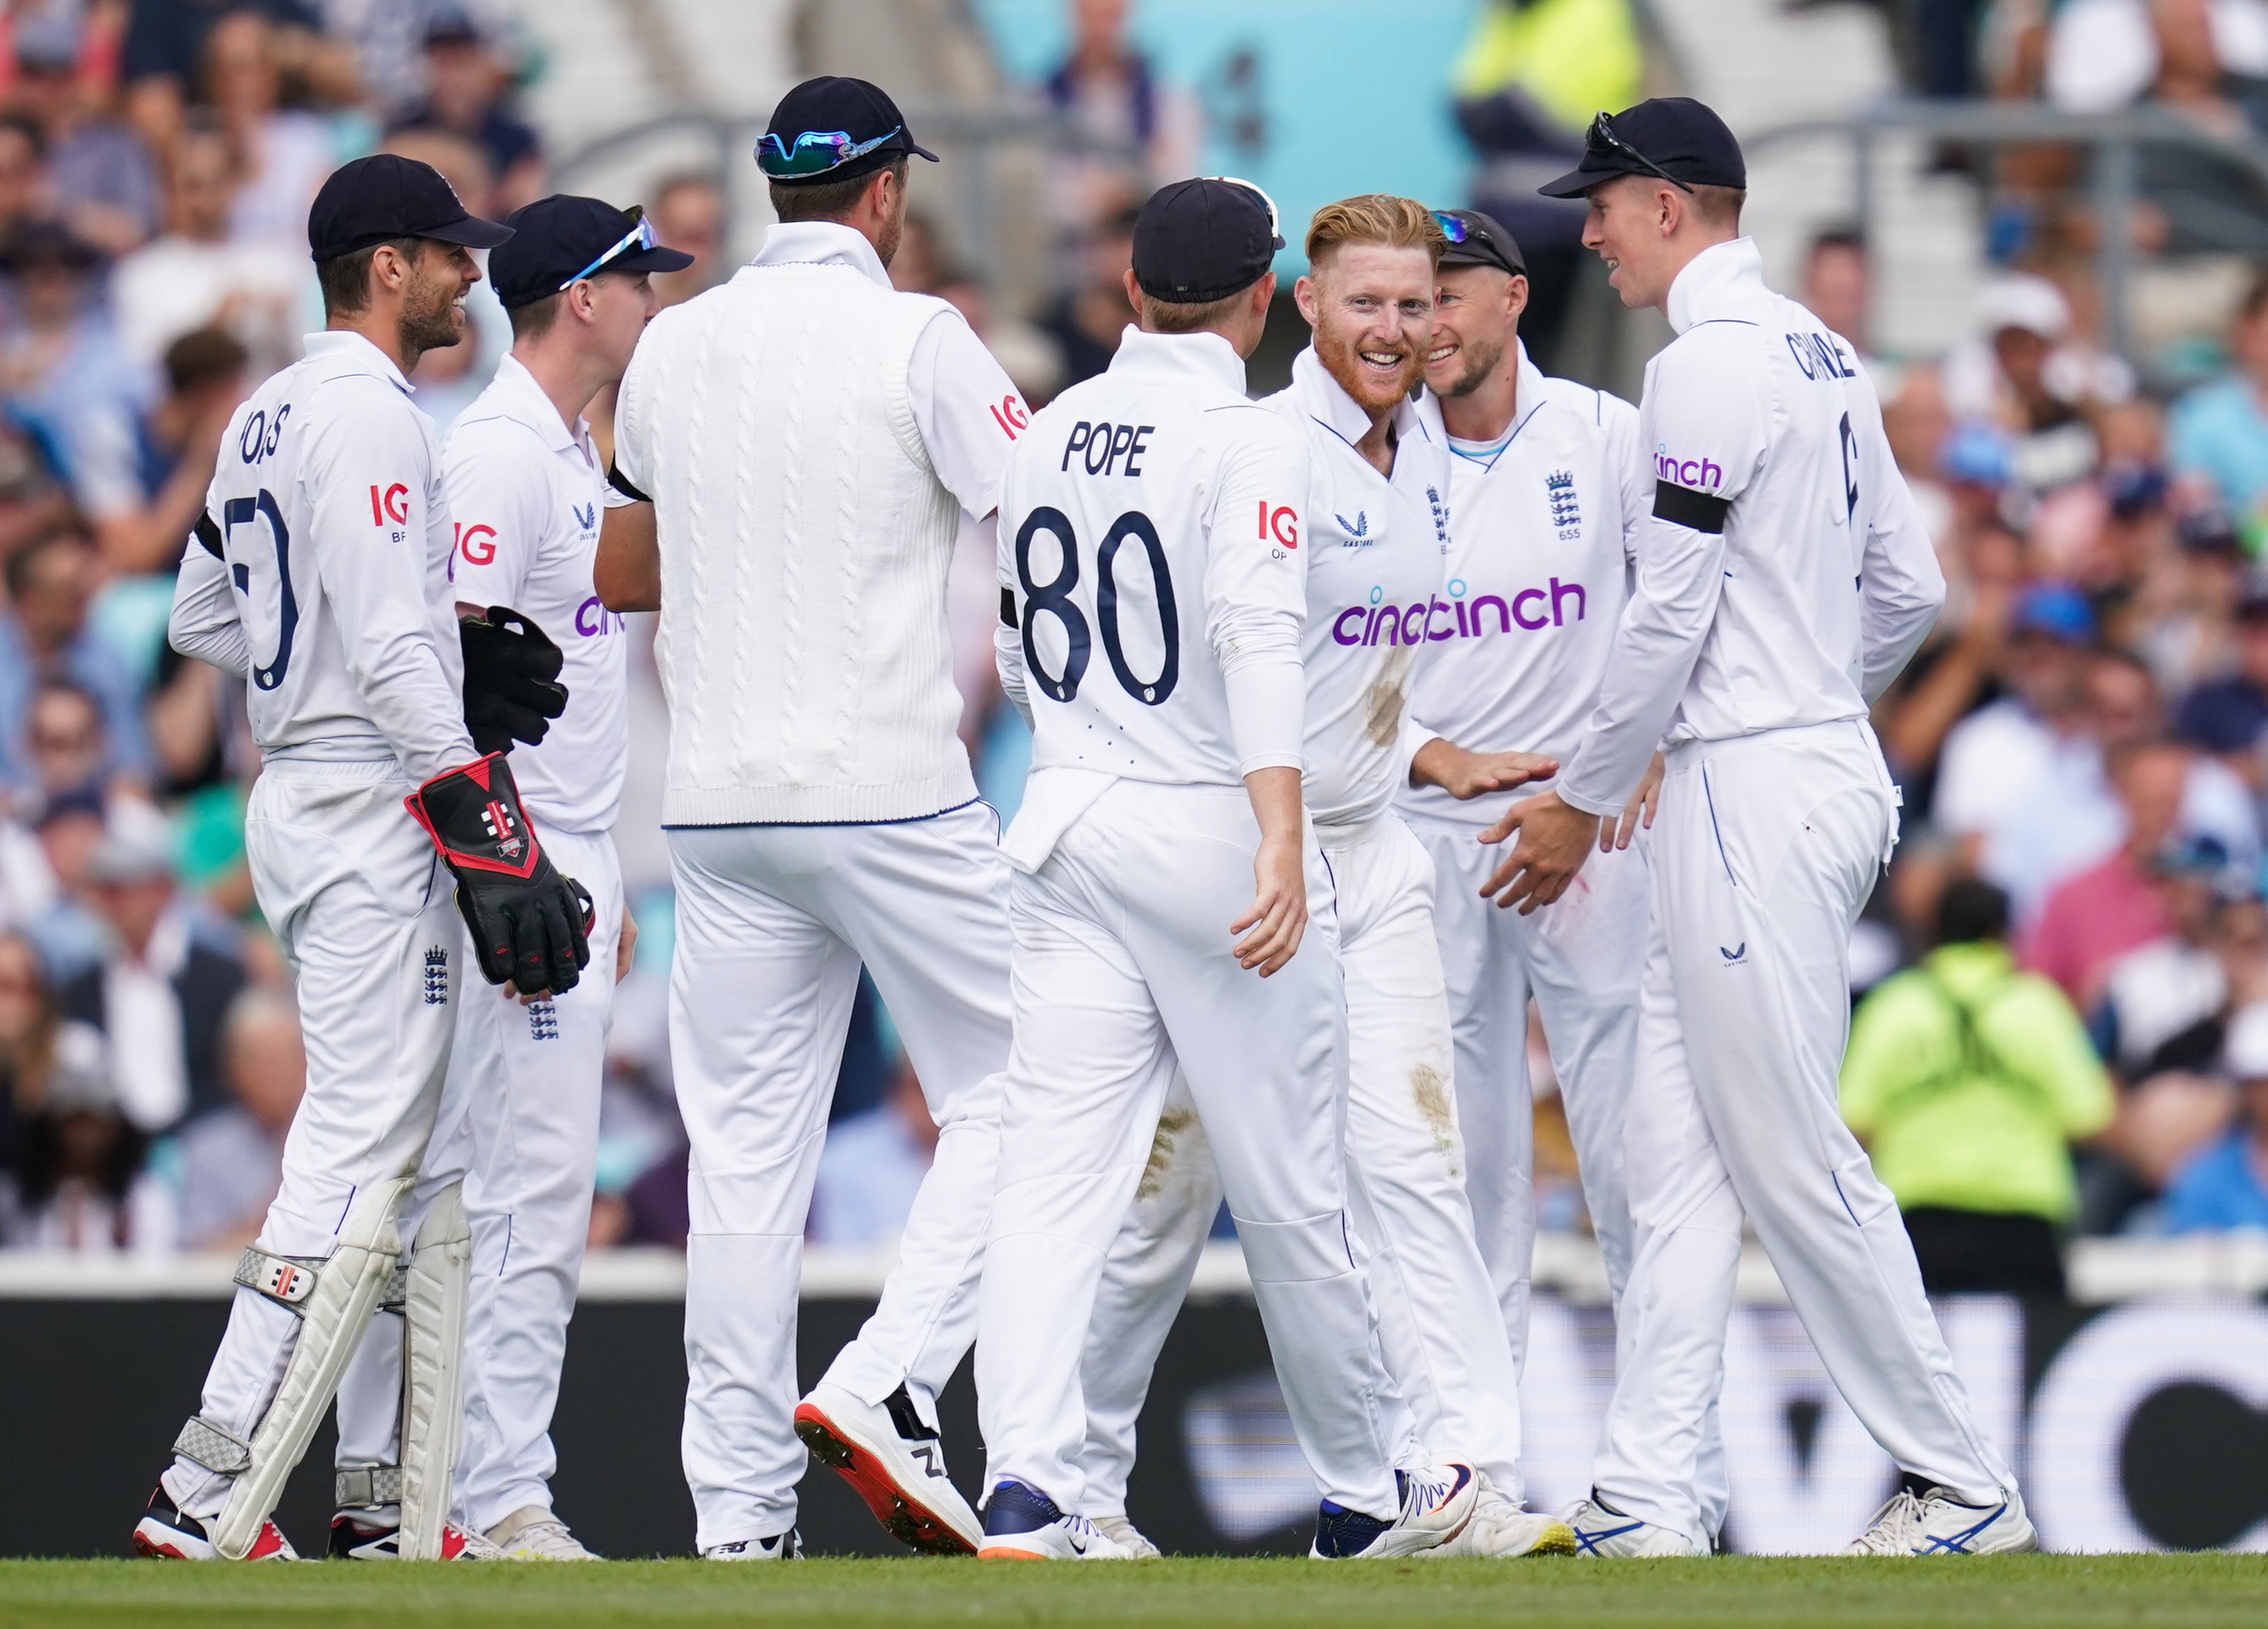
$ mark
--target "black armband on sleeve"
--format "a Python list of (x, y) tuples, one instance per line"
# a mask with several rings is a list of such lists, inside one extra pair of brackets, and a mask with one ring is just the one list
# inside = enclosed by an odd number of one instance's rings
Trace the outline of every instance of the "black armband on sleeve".
[(1654, 517), (1705, 533), (1719, 536), (1723, 532), (1731, 500), (1702, 492), (1664, 481), (1658, 481), (1653, 510)]
[(1013, 591), (1004, 586), (1000, 594), (1000, 620), (1003, 625), (1012, 629), (1019, 627), (1019, 620)]
[(196, 541), (217, 560), (225, 560), (223, 539), (220, 530), (207, 512), (201, 511), (193, 529), (193, 534)]
[(618, 464), (610, 462), (607, 473), (608, 482), (615, 491), (635, 502), (651, 503), (652, 499), (636, 486), (620, 471)]

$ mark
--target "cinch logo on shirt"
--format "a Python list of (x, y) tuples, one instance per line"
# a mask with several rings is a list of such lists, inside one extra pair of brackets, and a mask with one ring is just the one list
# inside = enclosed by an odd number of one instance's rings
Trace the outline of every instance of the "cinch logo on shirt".
[(1654, 467), (1659, 480), (1694, 488), (1712, 488), (1722, 484), (1723, 477), (1722, 468), (1707, 459), (1680, 460), (1671, 454), (1665, 444), (1658, 444)]
[(1346, 607), (1332, 620), (1334, 642), (1344, 646), (1404, 645), (1511, 634), (1514, 627), (1530, 632), (1585, 620), (1588, 602), (1584, 586), (1551, 577), (1548, 588), (1528, 588), (1506, 599), (1491, 593), (1467, 600), (1468, 584), (1460, 577), (1446, 584), (1450, 598), (1447, 602), (1438, 597), (1404, 607), (1383, 603), (1383, 588), (1373, 587), (1368, 605)]
[(574, 619), (577, 634), (584, 637), (599, 637), (623, 632), (627, 627), (626, 614), (608, 612), (595, 594), (578, 605)]

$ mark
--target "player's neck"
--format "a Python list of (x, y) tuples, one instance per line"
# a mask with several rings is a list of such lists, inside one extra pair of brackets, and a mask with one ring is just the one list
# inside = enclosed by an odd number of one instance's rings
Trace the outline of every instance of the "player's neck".
[(327, 320), (328, 332), (350, 332), (360, 335), (394, 363), (405, 378), (415, 370), (423, 352), (410, 352), (403, 342), (398, 310), (381, 310), (374, 301), (371, 306), (350, 315), (331, 314)]
[(1518, 350), (1508, 345), (1503, 361), (1472, 390), (1460, 395), (1438, 397), (1446, 429), (1452, 437), (1462, 441), (1492, 443), (1506, 435), (1517, 414)]
[(516, 344), (512, 354), (526, 370), (557, 412), (563, 425), (571, 431), (584, 410), (598, 392), (616, 377), (604, 363), (592, 358), (572, 345), (548, 345), (539, 341)]

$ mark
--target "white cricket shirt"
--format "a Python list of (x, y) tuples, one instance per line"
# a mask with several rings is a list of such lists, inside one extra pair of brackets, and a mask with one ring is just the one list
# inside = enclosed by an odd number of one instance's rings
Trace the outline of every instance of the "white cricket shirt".
[(1434, 623), (1450, 536), (1450, 473), (1447, 438), (1431, 397), (1399, 402), (1393, 413), (1395, 454), (1391, 476), (1381, 474), (1355, 447), (1371, 428), (1370, 416), (1330, 375), (1311, 347), (1294, 358), (1292, 385), (1264, 402), (1302, 436), (1309, 456), (1306, 625), (1300, 640), (1306, 692), (1304, 791), (1308, 813), (1321, 826), (1365, 822), (1386, 811), (1408, 771), (1408, 753), (1400, 751), (1415, 664)]
[(1246, 398), (1244, 365), (1227, 341), (1212, 334), (1160, 336), (1129, 328), (1108, 371), (1068, 390), (1036, 415), (1011, 457), (1002, 485), (998, 561), (1005, 613), (995, 644), (1004, 689), (1029, 712), (1035, 733), (1031, 777), (1003, 852), (1024, 870), (1036, 870), (1064, 828), (1116, 779), (1238, 788), (1248, 772), (1301, 763), (1300, 627), (1306, 600), (1308, 459), (1303, 439), (1277, 414)]
[(1766, 288), (1755, 244), (1745, 238), (1705, 249), (1673, 282), (1667, 312), (1679, 337), (1649, 363), (1641, 411), (1643, 455), (1651, 460), (1655, 497), (1638, 538), (1635, 593), (1611, 652), (1590, 733), (1563, 774), (1559, 795), (1572, 805), (1598, 814), (1621, 811), (1660, 740), (1716, 740), (1863, 716), (1933, 626), (1945, 588), (1930, 539), (1884, 437), (1877, 400), (1852, 347), (1800, 305)]
[(192, 538), (185, 549), (168, 635), (175, 649), (247, 677), (253, 737), (267, 757), (336, 761), (394, 760), (416, 782), (475, 758), (463, 715), (461, 653), (448, 569), (453, 539), (436, 435), (395, 364), (360, 334), (336, 331), (306, 336), (304, 359), (268, 379), (232, 416), (208, 495), (206, 513), (222, 535), (223, 560)]
[[(1485, 444), (1451, 440), (1450, 500), (1453, 514), (1447, 583), (1426, 622), (1427, 648), (1417, 672), (1410, 710), (1426, 737), (1438, 736), (1475, 751), (1529, 750), (1570, 763), (1589, 723), (1628, 593), (1631, 546), (1652, 498), (1653, 478), (1638, 454), (1638, 410), (1616, 397), (1543, 374), (1520, 348), (1513, 424), (1505, 437)], [(1461, 803), (1439, 787), (1403, 788), (1397, 796), (1404, 811), (1483, 828), (1546, 781)]]
[(490, 384), (454, 423), (444, 446), (445, 480), (456, 542), (453, 568), (458, 602), (510, 607), (532, 620), (561, 647), (568, 706), (538, 745), (516, 745), (510, 752), (517, 786), (541, 827), (586, 833), (608, 833), (615, 820), (627, 761), (627, 620), (600, 604), (592, 580), (606, 477), (587, 425), (579, 416), (571, 430), (522, 363), (507, 354)]

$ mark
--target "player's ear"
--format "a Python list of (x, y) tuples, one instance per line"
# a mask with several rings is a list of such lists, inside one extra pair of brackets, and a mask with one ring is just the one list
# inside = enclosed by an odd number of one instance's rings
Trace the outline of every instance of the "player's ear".
[(1293, 293), (1295, 305), (1301, 316), (1313, 328), (1316, 324), (1319, 309), (1318, 298), (1313, 276), (1304, 274), (1296, 280)]
[(1522, 275), (1515, 274), (1508, 278), (1506, 291), (1506, 312), (1508, 321), (1516, 325), (1529, 299), (1529, 285), (1528, 278)]

